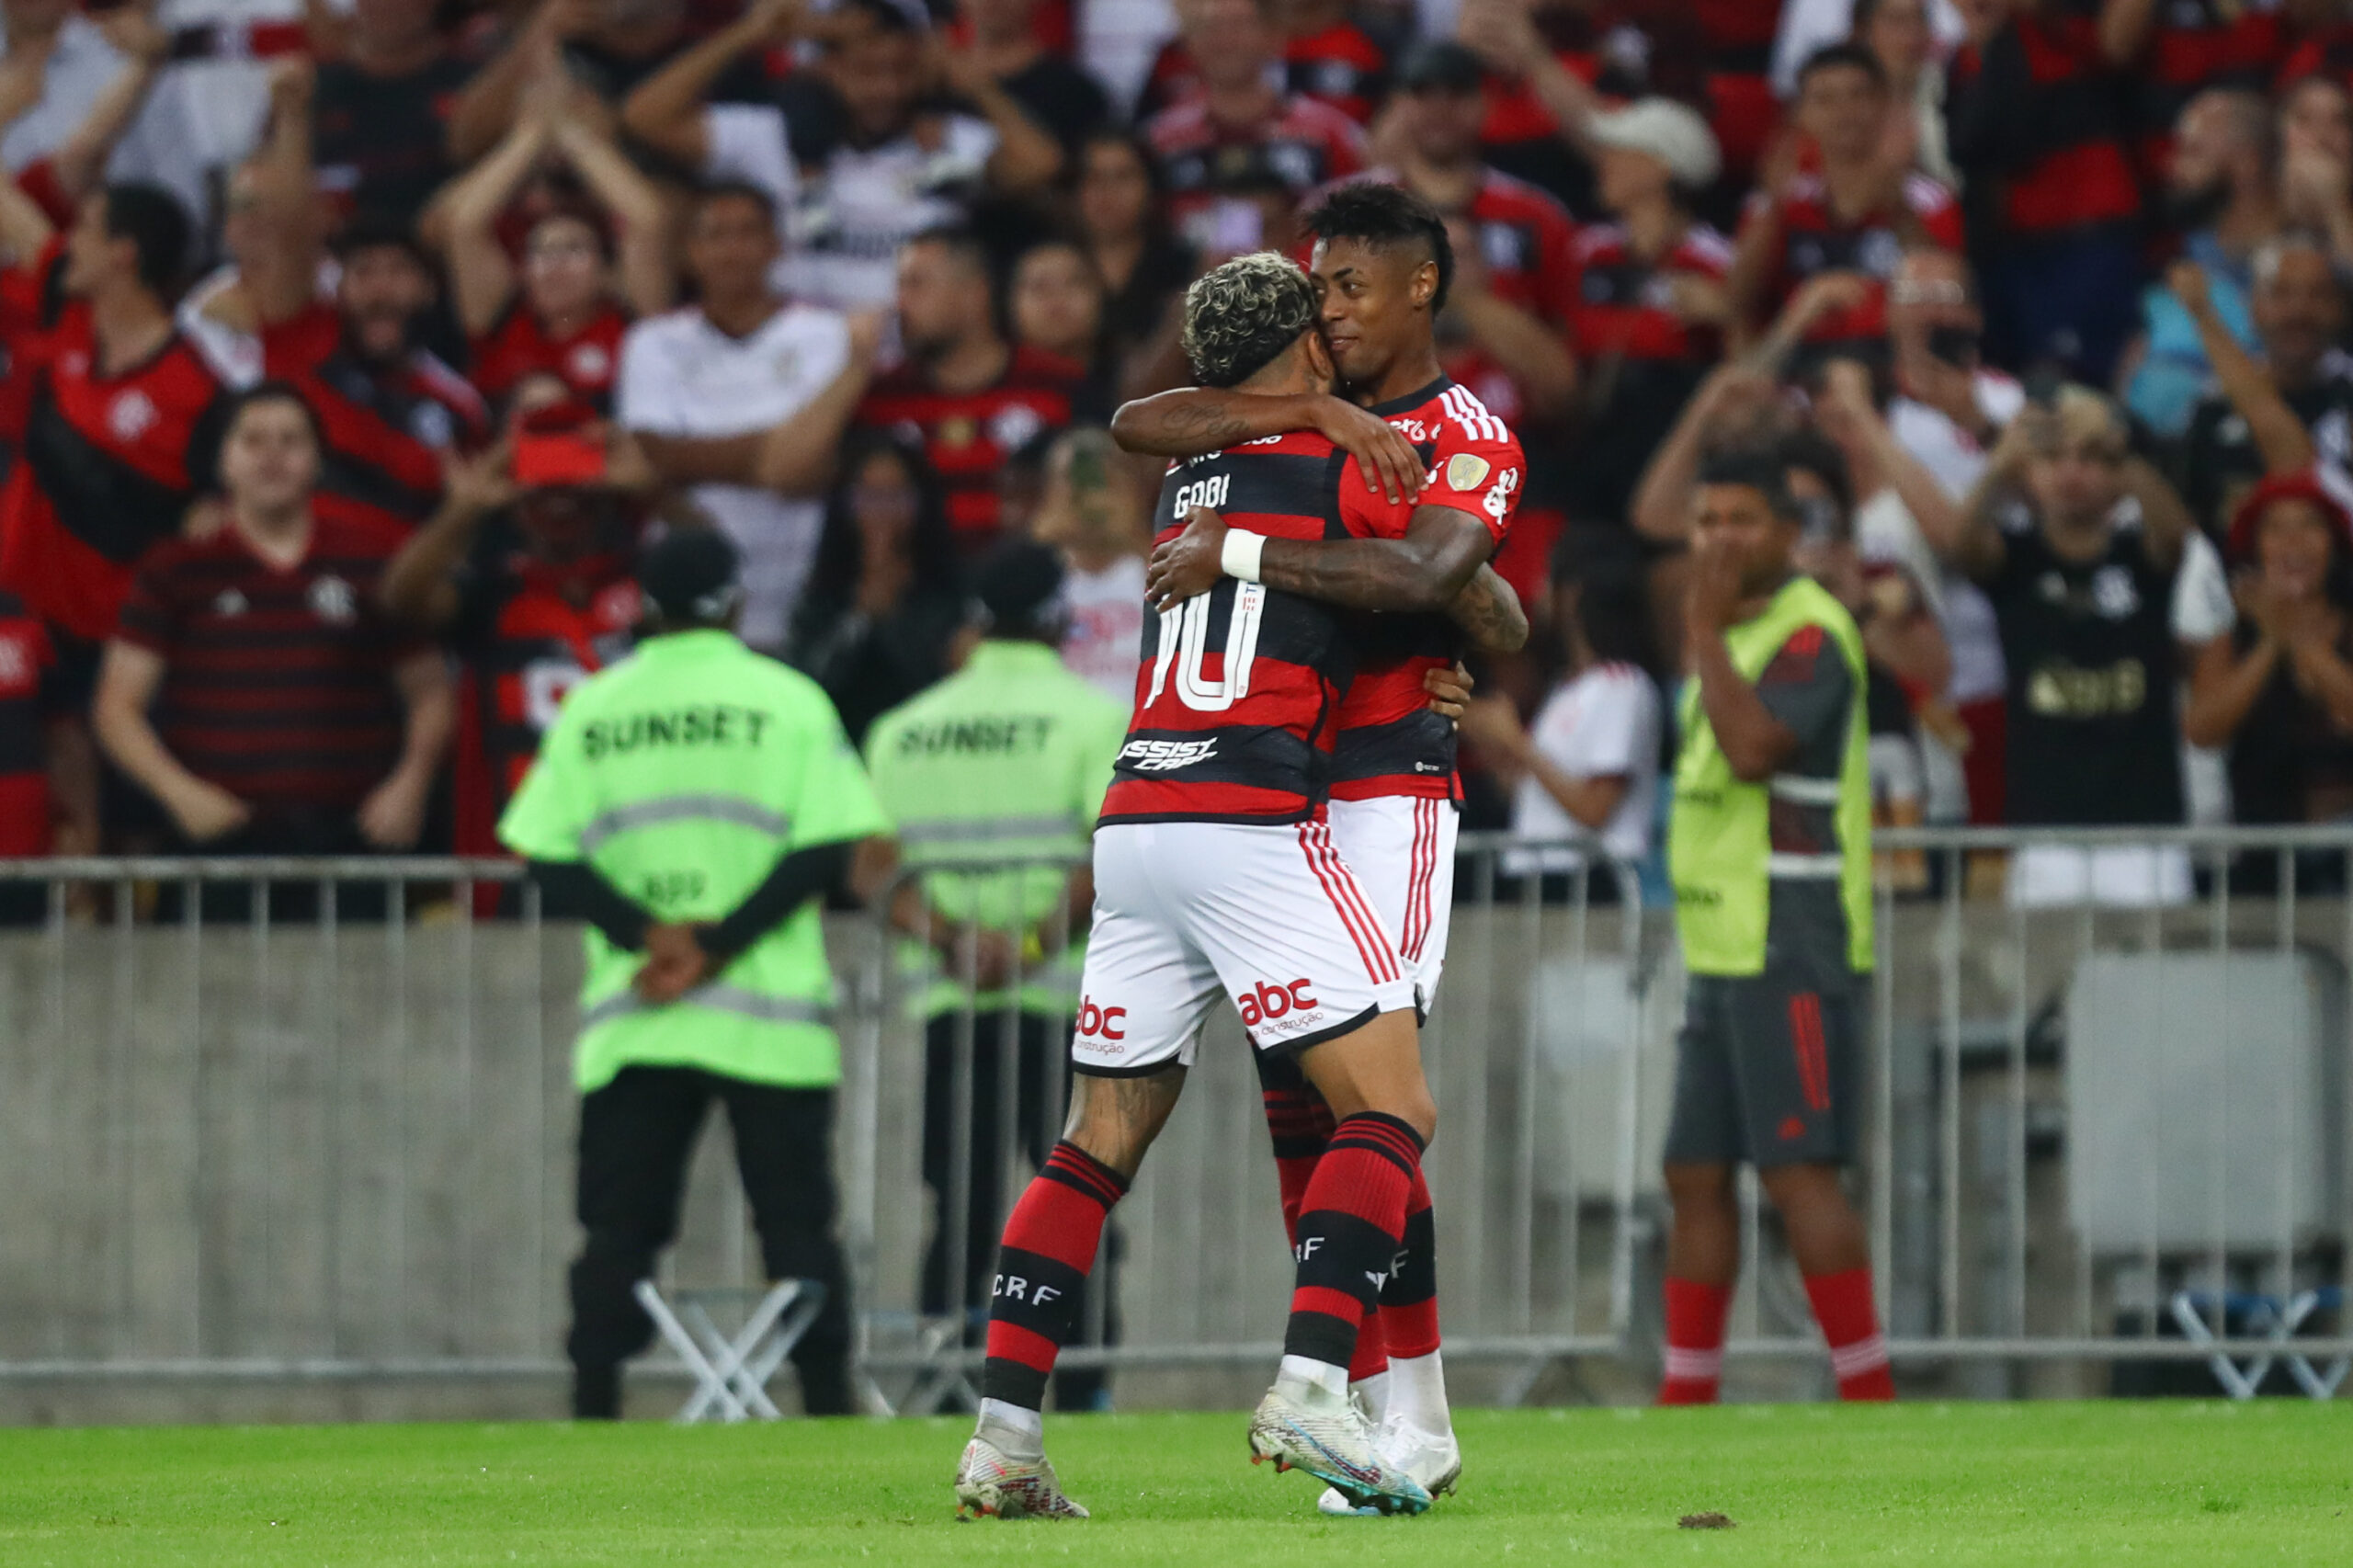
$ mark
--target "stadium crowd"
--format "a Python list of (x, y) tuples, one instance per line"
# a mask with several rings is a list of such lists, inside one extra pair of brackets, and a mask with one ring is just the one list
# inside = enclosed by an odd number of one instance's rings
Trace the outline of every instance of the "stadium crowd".
[[(1470, 822), (1650, 855), (1695, 476), (1711, 449), (1770, 444), (1806, 512), (1806, 563), (1861, 619), (1871, 658), (1874, 783), (1883, 821), (2097, 825), (2333, 820), (2353, 804), (2353, 380), (2343, 282), (2353, 259), (2353, 4), (2334, 0), (314, 0), (303, 14), (267, 0), (0, 0), (5, 491), (0, 491), (0, 853), (493, 851), (492, 827), (567, 688), (625, 649), (639, 614), (632, 552), (665, 528), (718, 527), (745, 559), (745, 639), (813, 675), (854, 734), (952, 669), (971, 635), (970, 573), (996, 542), (1029, 536), (1063, 553), (1069, 666), (1129, 701), (1154, 473), (1101, 432), (1120, 402), (1188, 381), (1170, 302), (1220, 259), (1296, 244), (1294, 214), (1334, 181), (1396, 180), (1449, 215), (1460, 267), (1441, 326), (1447, 370), (1520, 434), (1530, 472), (1502, 570), (1540, 629), (1527, 653), (1490, 662), (1468, 715)], [(2075, 860), (2024, 881), (2162, 898), (2183, 867)]]

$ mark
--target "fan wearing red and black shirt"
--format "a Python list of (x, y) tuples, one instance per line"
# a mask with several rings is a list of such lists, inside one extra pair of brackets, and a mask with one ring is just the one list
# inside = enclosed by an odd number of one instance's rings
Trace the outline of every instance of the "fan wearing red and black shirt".
[(313, 416), (298, 392), (275, 382), (242, 393), (227, 415), (220, 464), (226, 518), (210, 538), (169, 540), (143, 559), (106, 653), (94, 714), (99, 740), (116, 764), (165, 810), (184, 846), (210, 853), (333, 854), (413, 847), (423, 827), (427, 795), (450, 732), (454, 705), (440, 653), (399, 633), (377, 608), (377, 582), (398, 544), (392, 532), (367, 519), (313, 506), (320, 449)]
[[(1347, 6), (1337, 0), (1280, 0), (1282, 74), (1285, 87), (1290, 93), (1324, 103), (1360, 124), (1369, 124), (1386, 94), (1387, 55), (1380, 44), (1347, 17)], [(1198, 95), (1202, 89), (1201, 76), (1183, 36), (1167, 40), (1152, 62), (1138, 102), (1137, 119), (1147, 119)]]
[(1001, 530), (998, 473), (1009, 457), (1040, 435), (1070, 425), (1084, 377), (1081, 366), (1040, 349), (1008, 342), (998, 329), (987, 253), (970, 231), (942, 229), (918, 235), (903, 246), (898, 261), (897, 310), (904, 359), (873, 381), (858, 405), (854, 421), (920, 444), (946, 490), (949, 518), (961, 551), (970, 558), (992, 545)]
[[(471, 348), (471, 382), (486, 400), (500, 404), (527, 376), (548, 372), (562, 378), (575, 397), (602, 412), (609, 408), (622, 336), (632, 320), (668, 310), (675, 286), (666, 206), (659, 191), (599, 130), (576, 111), (571, 94), (532, 94), (514, 129), (496, 149), (438, 197), (454, 306)], [(549, 164), (578, 178), (588, 201), (557, 194), (547, 177)], [(505, 233), (503, 221), (510, 213), (519, 220), (520, 235)], [(520, 256), (510, 254), (509, 238), (519, 239)]]
[(1886, 133), (1891, 106), (1886, 74), (1877, 57), (1857, 44), (1835, 44), (1813, 52), (1800, 70), (1794, 123), (1818, 156), (1813, 167), (1797, 167), (1778, 186), (1752, 196), (1738, 234), (1728, 285), (1737, 322), (1751, 331), (1761, 329), (1805, 283), (1825, 273), (1853, 273), (1866, 285), (1856, 304), (1822, 314), (1805, 332), (1807, 345), (1860, 346), (1875, 353), (1885, 344), (1885, 286), (1908, 245), (1961, 250), (1963, 239), (1960, 210), (1950, 192), (1888, 153)]
[(1358, 173), (1366, 164), (1362, 133), (1353, 119), (1329, 105), (1269, 85), (1268, 73), (1280, 53), (1272, 0), (1199, 0), (1188, 11), (1184, 39), (1200, 74), (1201, 92), (1154, 117), (1143, 129), (1163, 173), (1172, 222), (1206, 256), (1230, 255), (1280, 242), (1289, 236), (1266, 232), (1262, 217), (1233, 205), (1259, 191), (1286, 190), (1294, 199), (1319, 186)]
[[(1520, 498), (1526, 461), (1511, 431), (1439, 369), (1434, 326), (1455, 267), (1443, 219), (1424, 200), (1394, 186), (1345, 185), (1307, 215), (1323, 334), (1372, 435), (1345, 419), (1329, 426), (1412, 506), (1400, 537), (1341, 544), (1247, 543), (1210, 513), (1156, 551), (1147, 575), (1155, 603), (1194, 593), (1240, 559), (1266, 585), (1377, 614), (1364, 631), (1358, 672), (1341, 711), (1330, 812), (1333, 837), (1399, 938), (1422, 1006), (1430, 1003), (1442, 968), (1451, 895), (1457, 790), (1452, 724), (1427, 705), (1432, 684), (1451, 669), (1467, 630), (1482, 645), (1509, 651), (1524, 643), (1528, 623), (1514, 594), (1485, 562), (1500, 545)], [(1457, 1464), (1438, 1355), (1433, 1228), (1417, 1188), (1404, 1264), (1383, 1291), (1376, 1328), (1386, 1347), (1387, 1400), (1404, 1456), (1438, 1478)], [(1124, 406), (1113, 432), (1130, 449), (1184, 456), (1204, 440), (1244, 441), (1319, 425), (1329, 414), (1314, 400), (1267, 400), (1189, 388)], [(1317, 1160), (1313, 1105), (1297, 1080), (1261, 1067), (1287, 1208)], [(1352, 1376), (1378, 1399), (1383, 1363), (1366, 1335)]]
[(245, 386), (264, 378), (292, 382), (314, 412), (324, 441), (321, 494), (404, 526), (423, 522), (438, 502), (445, 457), (478, 445), (487, 426), (483, 402), (470, 383), (416, 342), (418, 324), (437, 292), (431, 259), (405, 223), (369, 214), (353, 219), (335, 234), (331, 250), (337, 272), (331, 299), (321, 295), (322, 253), (312, 191), (309, 78), (297, 62), (273, 71), (269, 139), (233, 179), (230, 243), (236, 267), (199, 290), (190, 313), (222, 379)]
[[(99, 848), (96, 814), (71, 815), (62, 809), (78, 796), (86, 799), (92, 790), (59, 787), (58, 772), (87, 751), (87, 736), (80, 736), (80, 716), (63, 706), (56, 658), (47, 629), (14, 595), (0, 591), (0, 858), (27, 858), (56, 854), (92, 854)], [(46, 916), (50, 895), (45, 883), (0, 881), (0, 926), (36, 924)]]
[[(628, 436), (585, 423), (549, 437), (526, 426), (515, 435), (518, 458), (499, 449), (455, 466), (440, 511), (404, 545), (386, 569), (380, 593), (394, 620), (449, 647), (461, 662), (454, 808), (454, 847), (463, 855), (504, 855), (494, 830), (569, 689), (627, 652), (641, 617), (633, 550), (636, 516), (629, 493), (652, 488), (654, 476)], [(603, 449), (601, 471), (551, 481), (534, 475), (533, 441), (594, 457)], [(548, 423), (558, 423), (567, 411), (551, 408)]]
[[(1347, 1365), (1399, 1245), (1436, 1113), (1421, 1074), (1410, 983), (1393, 944), (1317, 815), (1336, 710), (1354, 656), (1346, 618), (1332, 607), (1253, 581), (1211, 580), (1149, 624), (1137, 680), (1137, 711), (1094, 838), (1095, 913), (1071, 1057), (1074, 1107), (1069, 1131), (1007, 1219), (991, 1313), (978, 1426), (956, 1476), (960, 1506), (983, 1512), (1079, 1517), (1044, 1459), (1040, 1406), (1060, 1347), (1070, 1336), (1106, 1219), (1177, 1098), (1209, 1012), (1222, 998), (1235, 1003), (1256, 1051), (1319, 1087), (1338, 1121), (1295, 1217), (1297, 1270), (1280, 1371), (1248, 1430), (1253, 1453), (1311, 1471), (1378, 1512), (1422, 1512), (1432, 1492), (1384, 1454), (1348, 1394)], [(1394, 527), (1401, 505), (1375, 492), (1326, 438), (1304, 430), (1204, 453), (1170, 467), (1154, 517), (1165, 539), (1221, 507), (1254, 528), (1230, 537), (1297, 549), (1349, 550), (1324, 540)], [(1203, 382), (1290, 402), (1321, 392), (1333, 379), (1307, 278), (1285, 256), (1262, 251), (1223, 263), (1188, 290), (1184, 346)], [(1425, 591), (1449, 597), (1478, 569), (1478, 552), (1457, 552)]]

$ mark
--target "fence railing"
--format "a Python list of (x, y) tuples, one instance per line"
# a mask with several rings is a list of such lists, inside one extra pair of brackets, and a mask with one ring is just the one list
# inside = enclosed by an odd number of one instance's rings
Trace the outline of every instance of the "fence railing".
[[(87, 860), (0, 863), (0, 1379), (461, 1378), (556, 1370), (573, 1227), (569, 1068), (580, 943), (506, 863), (452, 860)], [(2292, 1311), (2308, 1357), (2353, 1352), (2346, 1326), (2347, 1039), (2353, 1032), (2353, 830), (1887, 834), (1880, 844), (1910, 891), (1881, 890), (1865, 1139), (1854, 1187), (1868, 1217), (1883, 1313), (1898, 1364), (1944, 1363), (1957, 1390), (1992, 1394), (2086, 1387), (2086, 1363), (2116, 1363), (2119, 1385), (2224, 1347), (2256, 1356)], [(1449, 1358), (1500, 1363), (1498, 1392), (1516, 1398), (1563, 1356), (1643, 1364), (1654, 1355), (1664, 1205), (1657, 1173), (1683, 988), (1669, 911), (1643, 903), (1631, 870), (1563, 871), (1567, 851), (1465, 837), (1447, 979), (1423, 1039), (1442, 1125), (1430, 1154)], [(865, 1363), (876, 1395), (903, 1409), (957, 1400), (974, 1364), (996, 1220), (1060, 1124), (1075, 975), (1063, 959), (1035, 963), (979, 1001), (968, 961), (933, 957), (872, 917), (830, 921), (846, 1062), (837, 1153)], [(1221, 1008), (1172, 1123), (1114, 1220), (1114, 1260), (1072, 1369), (1256, 1365), (1275, 1354), (1290, 1278), (1255, 1074), (1236, 1018)], [(1750, 1185), (1733, 1357), (1818, 1358), (1802, 1290)], [(672, 1275), (693, 1283), (750, 1283), (758, 1257), (720, 1139), (700, 1150)]]

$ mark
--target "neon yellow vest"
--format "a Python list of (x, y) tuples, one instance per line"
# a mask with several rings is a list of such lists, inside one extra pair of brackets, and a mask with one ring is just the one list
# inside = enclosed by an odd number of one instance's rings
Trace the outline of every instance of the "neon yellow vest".
[[(499, 826), (500, 839), (517, 854), (537, 860), (587, 863), (660, 921), (714, 922), (735, 908), (790, 851), (891, 831), (830, 700), (813, 681), (713, 629), (660, 636), (571, 690)], [(678, 1002), (648, 1006), (630, 984), (644, 955), (615, 949), (590, 928), (574, 1081), (584, 1093), (599, 1088), (628, 1064), (691, 1066), (743, 1081), (789, 1087), (830, 1087), (841, 1074), (832, 1012), (835, 993), (816, 901), (809, 902)]]
[[(1699, 702), (1698, 680), (1687, 682), (1679, 707), (1683, 742), (1676, 767), (1667, 858), (1687, 970), (1692, 973), (1733, 976), (1759, 974), (1765, 966), (1772, 879), (1768, 811), (1775, 782), (1743, 783), (1723, 756)], [(1838, 858), (1836, 870), (1847, 918), (1849, 968), (1867, 972), (1873, 963), (1870, 790), (1865, 702), (1865, 661), (1860, 634), (1847, 611), (1812, 578), (1795, 578), (1781, 588), (1758, 616), (1725, 632), (1731, 660), (1743, 679), (1755, 682), (1791, 634), (1809, 625), (1824, 629), (1850, 670), (1852, 699), (1833, 814)], [(1810, 780), (1779, 781), (1783, 789), (1802, 788)], [(1816, 868), (1790, 868), (1798, 875)]]

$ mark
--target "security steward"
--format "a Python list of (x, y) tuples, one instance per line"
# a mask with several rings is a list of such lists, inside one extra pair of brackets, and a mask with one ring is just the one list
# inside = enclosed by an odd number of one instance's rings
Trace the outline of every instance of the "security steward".
[(871, 892), (890, 875), (888, 825), (829, 700), (808, 678), (744, 647), (733, 631), (743, 600), (738, 555), (722, 535), (702, 528), (677, 530), (644, 553), (638, 576), (647, 612), (637, 652), (572, 690), (499, 826), (501, 841), (530, 863), (533, 878), (590, 923), (574, 1076), (582, 1095), (577, 1207), (586, 1243), (570, 1275), (575, 1415), (617, 1417), (622, 1362), (647, 1346), (654, 1329), (631, 1292), (676, 1233), (688, 1162), (711, 1100), (724, 1103), (768, 1278), (813, 1280), (826, 1292), (821, 1314), (792, 1353), (807, 1413), (849, 1413), (850, 1300), (837, 1241), (830, 1142), (840, 1051), (829, 1018), (835, 994), (820, 931), (819, 902), (835, 888)]
[[(922, 1171), (938, 1209), (921, 1282), (926, 1312), (985, 1318), (1003, 1212), (1004, 1130), (1010, 1125), (1033, 1169), (1045, 1156), (1062, 1124), (1061, 1049), (1079, 1004), (1075, 987), (1093, 895), (1088, 844), (1125, 733), (1128, 712), (1065, 666), (1058, 651), (1067, 629), (1061, 592), (1065, 569), (1054, 551), (1027, 540), (1005, 544), (978, 567), (972, 619), (958, 645), (970, 649), (957, 673), (876, 721), (867, 735), (868, 764), (879, 800), (898, 827), (904, 865), (925, 874), (903, 889), (892, 915), (911, 938), (904, 961), (924, 978), (919, 1001), (927, 1017)], [(1095, 1403), (1101, 1375), (1074, 1371), (1057, 1384), (1064, 1409)], [(965, 1141), (961, 1276), (952, 1257), (959, 1137)]]
[(1674, 1213), (1666, 1262), (1665, 1403), (1704, 1403), (1717, 1396), (1725, 1310), (1740, 1263), (1734, 1169), (1748, 1161), (1779, 1212), (1846, 1398), (1892, 1398), (1887, 1356), (1875, 1314), (1864, 1228), (1842, 1185), (1860, 1131), (1863, 985), (1873, 961), (1865, 654), (1857, 626), (1837, 599), (1791, 564), (1803, 525), (1775, 454), (1716, 457), (1701, 471), (1687, 620), (1687, 681), (1668, 839), (1668, 861), (1688, 983), (1664, 1170)]

